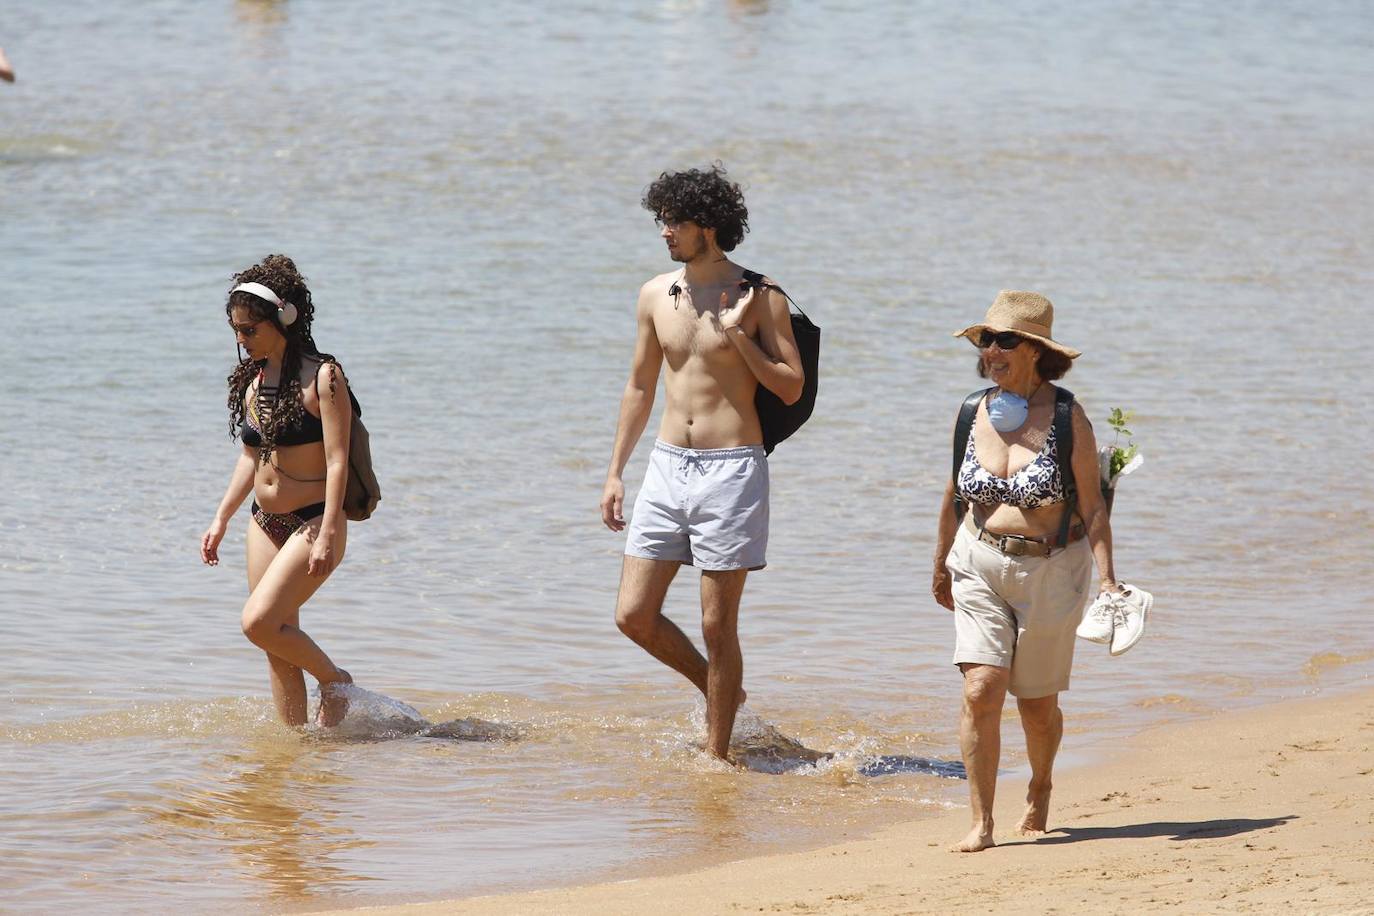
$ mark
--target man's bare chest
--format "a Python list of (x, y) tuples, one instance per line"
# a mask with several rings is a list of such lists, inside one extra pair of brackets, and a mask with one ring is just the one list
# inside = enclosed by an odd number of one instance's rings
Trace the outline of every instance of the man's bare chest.
[[(656, 310), (654, 318), (656, 332), (661, 346), (668, 357), (700, 356), (726, 358), (738, 358), (738, 353), (728, 338), (720, 319), (721, 308), (718, 303), (708, 307), (694, 307), (684, 295), (676, 306), (670, 299)], [(746, 320), (745, 329), (747, 333), (753, 334), (752, 323)], [(728, 301), (727, 309), (735, 304), (733, 295)]]
[(732, 347), (716, 315), (676, 312), (670, 307), (656, 316), (655, 323), (660, 343), (666, 355), (673, 356), (709, 355)]

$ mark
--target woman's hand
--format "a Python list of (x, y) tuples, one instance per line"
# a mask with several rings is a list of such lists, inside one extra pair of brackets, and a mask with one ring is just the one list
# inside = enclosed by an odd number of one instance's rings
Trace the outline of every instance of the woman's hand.
[(219, 560), (217, 550), (227, 530), (227, 523), (217, 517), (202, 536), (200, 547), (201, 558), (204, 564), (214, 566), (218, 565)]
[(935, 567), (933, 576), (932, 593), (937, 603), (949, 611), (954, 611), (955, 607), (952, 595), (952, 579), (943, 562), (938, 562)]
[(307, 574), (313, 576), (324, 576), (329, 574), (336, 564), (337, 560), (334, 545), (334, 533), (321, 530), (312, 541), (308, 561)]

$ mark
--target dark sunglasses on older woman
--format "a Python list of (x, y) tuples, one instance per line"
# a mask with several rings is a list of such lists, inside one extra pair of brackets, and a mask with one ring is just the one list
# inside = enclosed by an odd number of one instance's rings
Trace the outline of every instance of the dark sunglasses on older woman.
[(1013, 350), (1026, 339), (1015, 332), (1009, 331), (995, 333), (984, 329), (977, 338), (976, 345), (981, 349), (985, 349), (995, 345), (1003, 351)]

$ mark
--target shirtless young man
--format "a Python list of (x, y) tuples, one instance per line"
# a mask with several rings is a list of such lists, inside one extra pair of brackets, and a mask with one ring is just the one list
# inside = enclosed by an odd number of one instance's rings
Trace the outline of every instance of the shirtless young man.
[[(600, 506), (604, 523), (613, 531), (625, 529), (623, 470), (649, 419), (661, 368), (666, 360), (665, 411), (628, 532), (616, 613), (618, 628), (656, 658), (684, 676), (706, 695), (707, 750), (725, 760), (736, 712), (744, 699), (742, 658), (737, 635), (738, 610), (747, 572), (764, 567), (768, 528), (768, 467), (754, 401), (760, 383), (790, 404), (802, 396), (803, 372), (784, 295), (774, 289), (740, 289), (743, 269), (726, 258), (747, 233), (747, 212), (740, 189), (717, 167), (662, 174), (647, 190), (641, 204), (655, 216), (671, 258), (685, 266), (650, 280), (640, 290), (637, 306), (637, 337), (630, 375), (621, 402), (616, 438)], [(701, 568), (702, 631), (708, 657), (704, 658), (683, 631), (661, 613), (667, 589), (683, 563)]]

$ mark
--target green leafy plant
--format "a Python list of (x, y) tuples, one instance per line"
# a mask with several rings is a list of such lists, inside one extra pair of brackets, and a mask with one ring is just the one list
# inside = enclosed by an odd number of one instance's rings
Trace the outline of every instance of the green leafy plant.
[[(1133, 434), (1127, 425), (1133, 420), (1134, 412), (1129, 410), (1124, 411), (1113, 407), (1107, 421), (1114, 433), (1110, 463), (1110, 474), (1108, 479), (1113, 479), (1139, 453), (1139, 449), (1130, 438)], [(1126, 447), (1121, 446), (1120, 439), (1123, 435), (1127, 437)]]

